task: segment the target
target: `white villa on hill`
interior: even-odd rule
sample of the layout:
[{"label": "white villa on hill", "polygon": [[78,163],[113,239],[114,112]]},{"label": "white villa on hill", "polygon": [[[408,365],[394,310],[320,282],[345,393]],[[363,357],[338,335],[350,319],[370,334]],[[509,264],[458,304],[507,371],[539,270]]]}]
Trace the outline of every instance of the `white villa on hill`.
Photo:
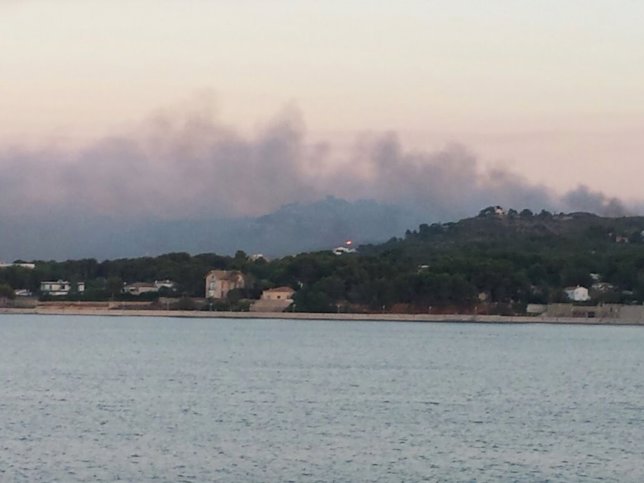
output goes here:
[{"label": "white villa on hill", "polygon": [[8,263],[4,262],[0,262],[0,269],[5,268],[17,267],[31,270],[35,269],[35,264],[33,263],[19,262]]}]

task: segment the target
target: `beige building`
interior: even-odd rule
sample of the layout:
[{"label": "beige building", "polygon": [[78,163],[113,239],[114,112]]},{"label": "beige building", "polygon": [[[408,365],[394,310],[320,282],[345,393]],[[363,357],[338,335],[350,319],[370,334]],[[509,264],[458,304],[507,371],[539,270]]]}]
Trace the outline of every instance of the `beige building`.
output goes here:
[{"label": "beige building", "polygon": [[266,290],[263,291],[260,299],[252,304],[250,308],[250,312],[284,312],[293,302],[293,295],[296,291],[289,287],[278,287]]},{"label": "beige building", "polygon": [[205,292],[205,298],[223,299],[227,297],[228,292],[234,289],[246,288],[246,280],[244,274],[239,271],[213,270],[206,275]]},{"label": "beige building", "polygon": [[283,286],[262,291],[261,300],[287,300],[292,301],[292,297],[295,292],[293,288]]}]

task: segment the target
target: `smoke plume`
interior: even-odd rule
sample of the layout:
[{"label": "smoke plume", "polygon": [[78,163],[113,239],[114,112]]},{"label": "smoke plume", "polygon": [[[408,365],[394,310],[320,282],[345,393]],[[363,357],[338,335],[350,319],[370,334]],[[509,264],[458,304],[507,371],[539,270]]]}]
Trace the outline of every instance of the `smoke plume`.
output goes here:
[{"label": "smoke plume", "polygon": [[484,206],[497,204],[508,207],[570,211],[589,211],[618,217],[629,212],[621,201],[581,186],[560,197],[547,187],[532,183],[518,174],[502,169],[484,169],[473,153],[463,146],[451,145],[434,152],[406,150],[392,133],[361,140],[347,157],[339,162],[329,145],[311,145],[306,142],[304,123],[296,109],[286,110],[252,136],[245,136],[218,120],[209,109],[199,108],[187,111],[158,114],[130,131],[102,139],[81,150],[6,148],[0,151],[0,213],[6,216],[59,215],[105,216],[115,218],[197,219],[207,217],[257,216],[273,211],[287,203],[312,201],[331,195],[349,200],[368,199],[409,207],[431,219],[449,220],[474,214]]}]

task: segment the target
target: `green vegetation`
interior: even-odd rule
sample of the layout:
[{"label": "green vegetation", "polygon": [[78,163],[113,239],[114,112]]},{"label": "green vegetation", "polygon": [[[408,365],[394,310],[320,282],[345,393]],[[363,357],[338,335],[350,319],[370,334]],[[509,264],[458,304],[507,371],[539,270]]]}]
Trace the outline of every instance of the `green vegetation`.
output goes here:
[{"label": "green vegetation", "polygon": [[644,299],[644,217],[605,218],[585,213],[554,215],[545,211],[534,215],[530,210],[499,212],[492,207],[482,210],[479,216],[454,223],[423,225],[383,244],[362,246],[357,254],[333,255],[330,251],[305,253],[268,262],[263,259],[253,261],[242,252],[230,257],[208,254],[192,256],[186,253],[172,253],[160,256],[98,262],[93,259],[59,262],[36,261],[35,270],[13,267],[0,270],[0,286],[25,289],[38,293],[40,280],[86,281],[86,293],[69,295],[76,300],[142,299],[120,293],[123,283],[169,279],[177,282],[181,307],[194,308],[189,297],[204,297],[204,275],[211,269],[243,270],[251,282],[251,288],[230,292],[228,301],[218,301],[215,308],[245,310],[248,305],[247,299],[258,298],[263,289],[286,285],[296,289],[294,310],[318,312],[370,312],[377,311],[424,312],[471,311],[493,313],[522,313],[527,303],[543,303],[564,301],[563,287],[581,285],[591,289],[594,302],[642,303]]},{"label": "green vegetation", "polygon": [[0,299],[4,298],[8,299],[12,299],[15,297],[14,292],[14,291],[11,287],[11,286],[5,283],[0,283]]}]

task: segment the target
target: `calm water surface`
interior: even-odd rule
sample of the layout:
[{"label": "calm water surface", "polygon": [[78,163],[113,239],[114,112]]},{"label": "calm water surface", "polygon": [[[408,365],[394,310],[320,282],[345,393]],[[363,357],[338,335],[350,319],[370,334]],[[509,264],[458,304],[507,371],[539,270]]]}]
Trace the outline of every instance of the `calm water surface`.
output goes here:
[{"label": "calm water surface", "polygon": [[253,321],[134,318],[24,316],[4,315],[0,317],[0,481],[297,481],[644,481],[644,328],[618,327],[523,326],[258,320]]}]

